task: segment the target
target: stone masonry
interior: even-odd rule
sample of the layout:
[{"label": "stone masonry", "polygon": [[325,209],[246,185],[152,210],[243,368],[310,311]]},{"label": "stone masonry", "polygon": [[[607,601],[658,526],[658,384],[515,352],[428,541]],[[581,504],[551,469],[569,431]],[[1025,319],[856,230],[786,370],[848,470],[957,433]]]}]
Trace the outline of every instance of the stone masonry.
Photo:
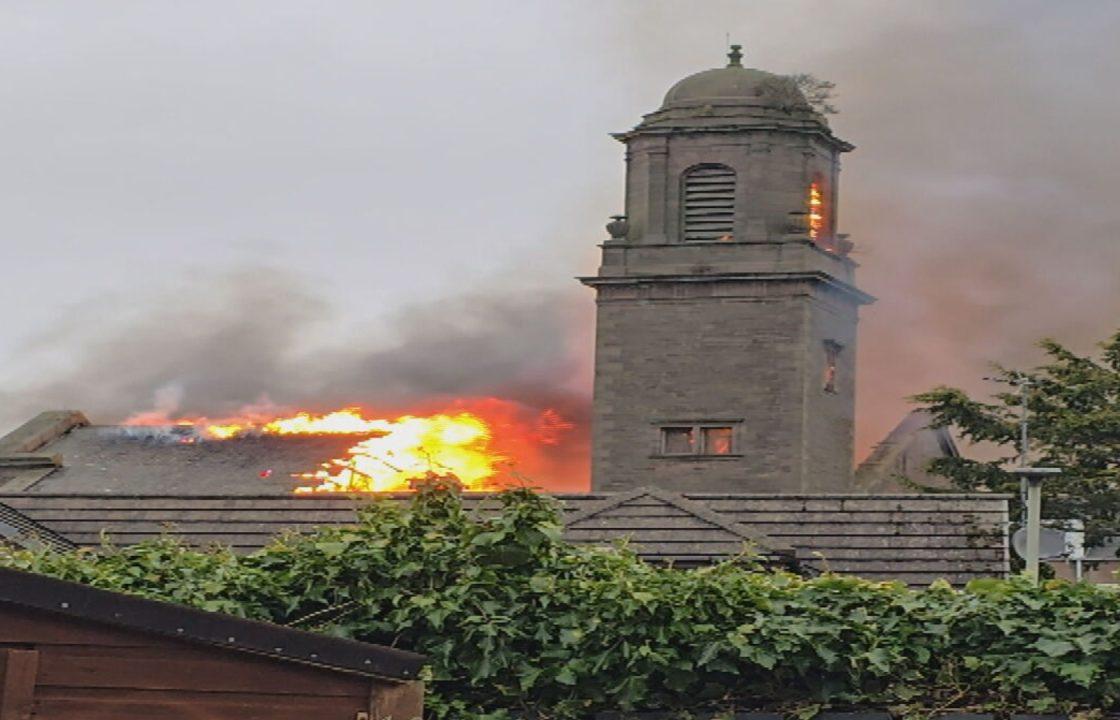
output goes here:
[{"label": "stone masonry", "polygon": [[598,491],[621,491],[645,485],[690,492],[793,492],[841,490],[851,488],[857,311],[873,299],[856,289],[848,239],[835,233],[840,154],[853,148],[836,137],[788,79],[740,66],[735,50],[727,67],[694,74],[673,86],[660,109],[646,116],[634,130],[615,136],[627,146],[626,219],[609,226],[612,238],[603,243],[599,274],[581,281],[596,289],[598,308],[591,486]]}]

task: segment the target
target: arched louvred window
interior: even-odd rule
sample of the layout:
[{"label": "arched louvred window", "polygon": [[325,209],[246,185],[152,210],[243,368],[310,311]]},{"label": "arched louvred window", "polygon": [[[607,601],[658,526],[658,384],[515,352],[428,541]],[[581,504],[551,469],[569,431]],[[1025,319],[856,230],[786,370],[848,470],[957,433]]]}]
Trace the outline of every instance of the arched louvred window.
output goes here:
[{"label": "arched louvred window", "polygon": [[735,203],[735,171],[726,165],[698,165],[685,173],[683,185],[683,237],[686,242],[729,241],[733,239],[733,230]]}]

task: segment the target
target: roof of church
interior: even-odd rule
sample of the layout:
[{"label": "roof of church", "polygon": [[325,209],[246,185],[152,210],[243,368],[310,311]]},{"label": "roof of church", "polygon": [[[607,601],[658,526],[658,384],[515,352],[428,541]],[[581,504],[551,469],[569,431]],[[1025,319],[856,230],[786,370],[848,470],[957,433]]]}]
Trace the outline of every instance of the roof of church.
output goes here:
[{"label": "roof of church", "polygon": [[873,450],[857,469],[855,475],[856,484],[859,489],[867,492],[896,491],[906,486],[941,487],[946,485],[945,479],[933,476],[928,469],[930,462],[938,458],[959,457],[960,454],[952,435],[946,427],[933,427],[933,417],[928,411],[917,409],[907,414],[899,423]]},{"label": "roof of church", "polygon": [[[369,496],[294,495],[292,473],[314,469],[323,459],[342,455],[352,440],[335,437],[253,437],[217,442],[180,442],[172,435],[89,424],[77,413],[44,413],[0,441],[0,518],[18,519],[24,528],[41,527],[61,542],[97,547],[104,531],[117,544],[126,545],[170,533],[198,546],[220,543],[242,553],[258,549],[283,530],[306,531],[318,526],[354,522],[356,509]],[[554,495],[563,505],[566,537],[578,543],[602,544],[625,540],[646,560],[684,565],[705,564],[741,553],[747,546],[771,562],[857,574],[874,579],[899,579],[918,586],[942,577],[956,584],[1008,572],[1007,497],[998,495],[924,494],[871,495],[861,494],[785,495],[746,493],[674,493],[650,487],[622,493],[574,493]],[[465,493],[465,503],[474,510],[487,512],[489,493]]]},{"label": "roof of church", "polygon": [[743,66],[740,46],[732,45],[727,66],[697,72],[678,81],[668,91],[660,108],[644,116],[643,121],[632,131],[614,135],[625,142],[636,134],[704,129],[709,131],[740,130],[746,127],[765,129],[779,128],[797,132],[813,133],[825,138],[842,151],[852,150],[853,146],[832,135],[825,117],[811,106],[794,78]]},{"label": "roof of church", "polygon": [[746,68],[741,64],[742,54],[736,44],[728,55],[729,62],[725,67],[706,70],[687,76],[673,85],[665,96],[663,107],[702,104],[717,102],[742,103],[761,105],[777,104],[779,98],[773,93],[777,85],[788,84],[782,88],[788,93],[784,100],[788,103],[800,105],[808,109],[808,104],[799,90],[785,77],[754,68]]}]

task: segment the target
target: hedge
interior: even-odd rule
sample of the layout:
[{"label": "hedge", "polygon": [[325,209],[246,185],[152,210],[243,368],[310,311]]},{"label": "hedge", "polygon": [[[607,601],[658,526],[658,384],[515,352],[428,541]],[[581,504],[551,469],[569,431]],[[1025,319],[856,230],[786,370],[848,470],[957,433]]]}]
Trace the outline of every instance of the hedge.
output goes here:
[{"label": "hedge", "polygon": [[748,553],[713,567],[683,570],[647,565],[625,546],[587,548],[562,541],[560,511],[553,499],[522,489],[498,495],[501,510],[478,518],[464,511],[455,484],[431,478],[409,502],[382,500],[361,508],[356,525],[281,536],[261,551],[239,557],[226,548],[190,549],[169,537],[128,547],[67,552],[0,549],[0,564],[139,595],[422,652],[430,658],[428,712],[440,720],[560,719],[589,717],[605,711],[724,711],[770,710],[805,719],[825,709],[882,708],[908,718],[951,711],[1044,712],[1101,711],[1117,707],[1120,696],[1120,597],[1101,587],[1050,580],[1037,587],[1020,578],[975,581],[959,591],[940,581],[924,590],[836,575],[807,578],[761,567]]}]

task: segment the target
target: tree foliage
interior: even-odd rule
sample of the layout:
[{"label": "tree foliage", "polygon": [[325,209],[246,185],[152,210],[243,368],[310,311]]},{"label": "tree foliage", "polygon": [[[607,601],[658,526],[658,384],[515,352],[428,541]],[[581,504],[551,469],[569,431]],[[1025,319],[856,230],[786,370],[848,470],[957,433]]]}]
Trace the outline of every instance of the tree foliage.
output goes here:
[{"label": "tree foliage", "polygon": [[1051,339],[1040,342],[1048,361],[1029,372],[997,366],[994,380],[1005,388],[987,402],[974,399],[958,388],[940,387],[913,398],[931,412],[936,426],[952,426],[970,441],[990,443],[1005,451],[995,459],[942,458],[935,461],[929,469],[948,479],[955,488],[969,491],[988,490],[1014,494],[1013,508],[1020,511],[1019,480],[1007,470],[1018,456],[1019,422],[1022,404],[1021,383],[1026,381],[1033,465],[1061,467],[1062,475],[1044,482],[1044,517],[1060,520],[1077,519],[1084,523],[1087,542],[1096,546],[1109,537],[1120,537],[1120,332],[1103,343],[1098,357],[1079,355]]},{"label": "tree foliage", "polygon": [[1057,710],[1115,707],[1120,696],[1120,598],[1103,589],[1054,581],[1037,588],[1021,580],[976,582],[964,592],[939,582],[925,591],[831,575],[807,579],[738,560],[703,569],[679,570],[645,564],[624,546],[596,550],[563,542],[559,511],[553,500],[522,489],[504,493],[491,512],[467,513],[455,488],[437,481],[421,488],[412,502],[377,501],[362,509],[356,525],[282,537],[261,551],[241,557],[219,548],[198,552],[167,538],[126,548],[66,553],[0,550],[0,563],[96,586],[418,651],[430,657],[429,705],[431,717],[449,720],[498,720],[511,717],[574,718],[604,710],[772,708],[806,716],[821,708],[891,707],[915,718],[934,710],[974,708]]}]

